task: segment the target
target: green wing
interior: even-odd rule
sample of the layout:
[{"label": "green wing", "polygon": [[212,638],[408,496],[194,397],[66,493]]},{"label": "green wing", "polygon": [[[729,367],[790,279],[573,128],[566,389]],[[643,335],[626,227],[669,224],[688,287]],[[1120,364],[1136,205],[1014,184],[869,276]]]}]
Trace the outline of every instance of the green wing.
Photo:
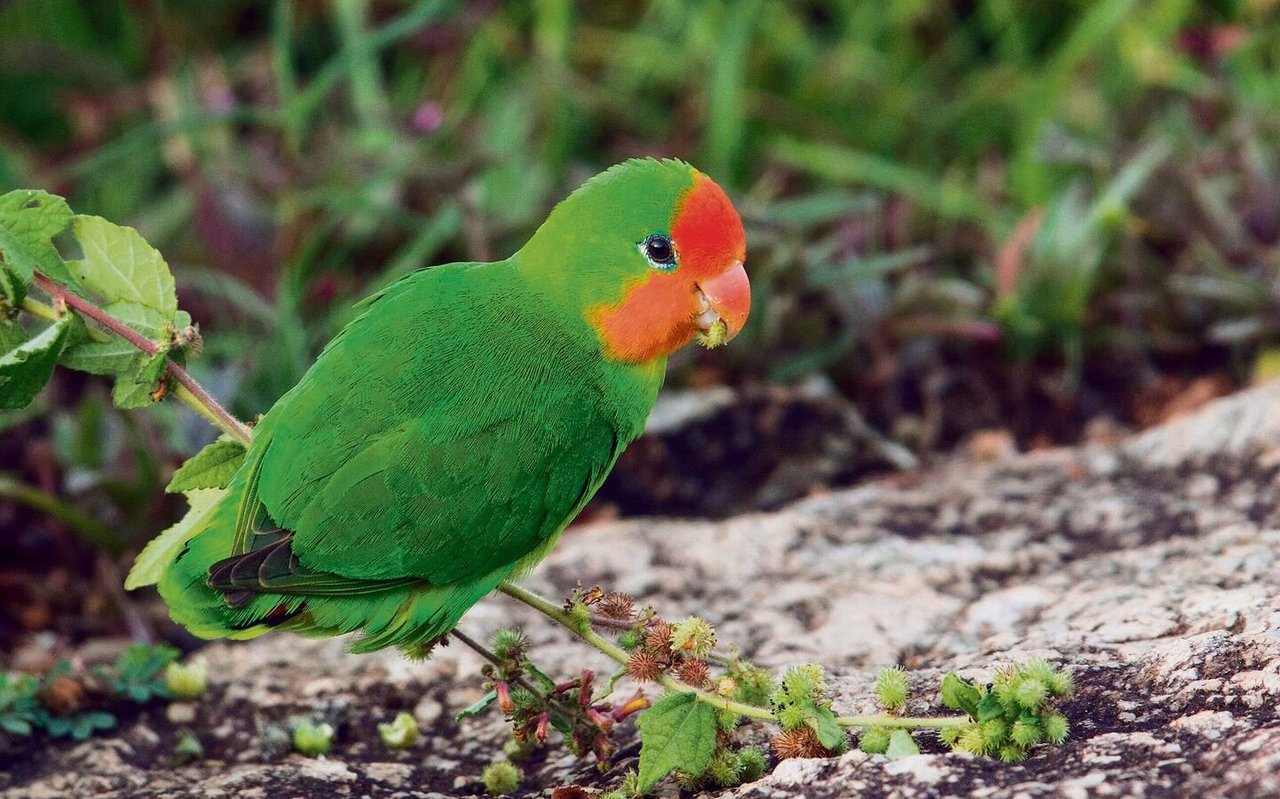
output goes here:
[{"label": "green wing", "polygon": [[639,426],[611,417],[609,401],[592,387],[602,383],[597,349],[533,308],[506,264],[449,266],[420,272],[392,287],[332,343],[301,383],[274,408],[263,423],[264,440],[256,494],[273,523],[292,533],[290,549],[304,568],[364,581],[416,577],[438,585],[478,577],[525,556],[562,528],[590,498]]}]

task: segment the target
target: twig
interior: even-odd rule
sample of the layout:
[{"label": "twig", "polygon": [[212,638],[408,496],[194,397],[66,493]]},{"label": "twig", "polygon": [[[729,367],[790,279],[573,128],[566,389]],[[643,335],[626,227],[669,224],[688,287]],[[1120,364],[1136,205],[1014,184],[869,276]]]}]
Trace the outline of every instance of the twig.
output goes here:
[{"label": "twig", "polygon": [[[161,351],[160,345],[149,339],[87,300],[65,289],[47,277],[37,272],[34,277],[34,284],[48,295],[80,313],[149,356],[155,355]],[[169,358],[166,365],[167,372],[180,385],[174,394],[216,426],[247,446],[251,436],[249,428],[234,417],[198,384],[183,367]],[[57,311],[33,302],[28,309],[48,319],[45,309]]]},{"label": "twig", "polygon": [[[628,653],[595,631],[592,624],[610,627],[619,626],[611,620],[589,617],[584,622],[574,618],[557,604],[509,581],[503,581],[499,590],[557,622],[605,655],[624,666],[630,661]],[[205,391],[182,367],[170,360],[166,367],[179,385],[174,395],[195,409],[206,419],[245,444],[250,442],[249,428],[232,416]],[[159,352],[160,346],[84,299],[66,291],[49,279],[37,273],[35,280],[39,288],[132,344],[150,356]],[[939,729],[965,726],[971,722],[968,716],[927,718],[873,715],[837,717],[837,723],[845,727],[875,727],[909,729]],[[668,690],[693,693],[698,701],[742,716],[764,721],[774,721],[774,714],[770,709],[735,701],[690,685],[665,674],[655,680]],[[454,629],[453,636],[496,666],[503,665],[500,659],[481,644]],[[57,309],[33,302],[29,308],[32,312],[47,318],[57,318]],[[522,687],[530,688],[521,680]]]},{"label": "twig", "polygon": [[[500,591],[549,617],[619,664],[626,665],[630,658],[626,652],[594,631],[588,624],[585,628],[566,611],[554,602],[509,581],[505,581],[498,586]],[[971,721],[968,716],[960,716],[929,718],[875,715],[871,716],[846,716],[837,718],[837,723],[846,727],[871,727],[925,729],[937,729],[966,726]],[[698,701],[739,715],[764,721],[774,721],[775,717],[770,709],[735,701],[690,685],[665,674],[655,679],[658,683],[672,691],[693,693]]]}]

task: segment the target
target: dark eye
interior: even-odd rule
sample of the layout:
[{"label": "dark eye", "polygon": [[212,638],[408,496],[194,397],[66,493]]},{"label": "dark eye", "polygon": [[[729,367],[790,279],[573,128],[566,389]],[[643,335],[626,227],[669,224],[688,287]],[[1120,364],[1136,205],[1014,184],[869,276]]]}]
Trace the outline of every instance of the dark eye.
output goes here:
[{"label": "dark eye", "polygon": [[671,241],[666,235],[654,234],[646,238],[642,244],[641,248],[646,257],[656,268],[673,268],[676,264],[676,255]]}]

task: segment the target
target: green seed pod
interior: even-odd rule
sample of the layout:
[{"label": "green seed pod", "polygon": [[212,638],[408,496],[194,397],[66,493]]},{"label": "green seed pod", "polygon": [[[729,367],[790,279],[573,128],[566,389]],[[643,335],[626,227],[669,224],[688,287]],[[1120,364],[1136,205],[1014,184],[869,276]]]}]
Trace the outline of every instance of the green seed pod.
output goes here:
[{"label": "green seed pod", "polygon": [[886,752],[889,745],[891,734],[889,730],[882,728],[871,728],[864,731],[859,737],[858,746],[861,751],[870,754],[882,754]]},{"label": "green seed pod", "polygon": [[738,771],[741,782],[745,783],[757,780],[763,775],[767,766],[766,754],[760,749],[753,747],[745,747],[737,752]]},{"label": "green seed pod", "polygon": [[674,651],[686,657],[702,659],[710,654],[716,642],[715,629],[706,621],[697,617],[689,617],[673,625],[671,633],[671,646]]},{"label": "green seed pod", "polygon": [[1069,724],[1066,718],[1060,713],[1052,713],[1042,717],[1040,722],[1046,740],[1055,745],[1063,743],[1067,739],[1069,732]]},{"label": "green seed pod", "polygon": [[169,692],[174,698],[186,700],[197,699],[203,696],[207,688],[208,678],[208,666],[205,657],[196,657],[185,664],[174,662],[167,665],[164,676],[165,684]]},{"label": "green seed pod", "polygon": [[412,714],[402,711],[394,719],[391,723],[379,723],[377,726],[379,734],[384,744],[392,749],[406,749],[413,746],[418,738],[419,730],[416,720]]},{"label": "green seed pod", "polygon": [[292,741],[294,749],[300,753],[311,757],[327,754],[331,748],[334,729],[329,723],[316,724],[309,721],[302,721],[293,728]]},{"label": "green seed pod", "polygon": [[491,764],[483,771],[481,779],[488,794],[494,796],[501,796],[513,793],[519,788],[519,784],[523,776],[520,770],[509,761],[501,760]]},{"label": "green seed pod", "polygon": [[1017,721],[1011,729],[1010,737],[1014,742],[1021,746],[1026,747],[1034,746],[1040,742],[1042,738],[1042,733],[1039,725],[1022,721]]},{"label": "green seed pod", "polygon": [[1034,677],[1024,677],[1017,684],[1013,694],[1016,703],[1022,707],[1033,711],[1038,710],[1048,695],[1048,689],[1043,681]]},{"label": "green seed pod", "polygon": [[897,666],[879,668],[876,674],[875,683],[875,690],[878,702],[885,710],[894,711],[901,709],[906,703],[909,687],[908,675],[901,667]]}]

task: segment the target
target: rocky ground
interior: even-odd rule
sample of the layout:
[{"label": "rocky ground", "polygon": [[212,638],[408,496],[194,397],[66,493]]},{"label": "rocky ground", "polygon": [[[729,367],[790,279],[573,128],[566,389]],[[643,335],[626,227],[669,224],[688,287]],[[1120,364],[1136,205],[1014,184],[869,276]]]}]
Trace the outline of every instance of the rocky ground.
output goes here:
[{"label": "rocky ground", "polygon": [[[805,500],[780,510],[707,523],[643,520],[576,527],[528,583],[545,594],[564,595],[578,581],[633,593],[670,616],[697,612],[717,624],[722,642],[734,642],[759,663],[777,668],[809,659],[826,665],[838,689],[838,711],[870,712],[870,673],[879,664],[903,663],[918,688],[914,711],[935,707],[938,679],[951,669],[982,680],[1007,661],[1043,656],[1070,669],[1078,685],[1077,697],[1063,708],[1073,727],[1071,741],[1016,765],[939,752],[895,760],[854,752],[833,760],[785,760],[761,780],[728,793],[740,797],[925,797],[1280,796],[1280,385],[1272,384],[1217,402],[1189,417],[1117,444],[968,460]],[[204,649],[213,671],[210,693],[199,703],[149,707],[106,738],[29,749],[4,764],[0,796],[16,799],[74,796],[185,797],[461,797],[481,794],[477,777],[504,737],[500,720],[490,715],[455,724],[451,716],[481,694],[477,657],[455,643],[426,663],[410,663],[393,654],[346,656],[339,642],[313,642],[284,635]],[[556,676],[606,664],[557,628],[503,597],[492,597],[467,616],[463,629],[479,636],[516,620],[531,636],[536,660]],[[556,785],[611,785],[637,755],[633,740],[604,775],[558,750],[525,764],[526,796],[547,795]],[[327,760],[288,754],[282,727],[298,715],[330,718],[339,731]],[[414,712],[426,734],[416,749],[394,754],[381,745],[374,727],[403,708]],[[171,749],[182,728],[193,730],[205,746],[204,760],[176,766]]]}]

